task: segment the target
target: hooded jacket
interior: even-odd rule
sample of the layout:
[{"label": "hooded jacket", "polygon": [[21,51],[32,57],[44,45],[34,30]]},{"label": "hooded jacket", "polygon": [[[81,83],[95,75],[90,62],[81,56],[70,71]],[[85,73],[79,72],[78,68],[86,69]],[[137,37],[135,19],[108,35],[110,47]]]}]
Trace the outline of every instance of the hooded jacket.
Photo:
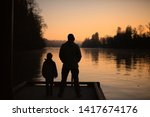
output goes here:
[{"label": "hooded jacket", "polygon": [[57,70],[55,62],[51,59],[45,59],[44,63],[43,64],[42,70],[42,74],[44,78],[49,78],[47,79],[53,78],[58,76]]}]

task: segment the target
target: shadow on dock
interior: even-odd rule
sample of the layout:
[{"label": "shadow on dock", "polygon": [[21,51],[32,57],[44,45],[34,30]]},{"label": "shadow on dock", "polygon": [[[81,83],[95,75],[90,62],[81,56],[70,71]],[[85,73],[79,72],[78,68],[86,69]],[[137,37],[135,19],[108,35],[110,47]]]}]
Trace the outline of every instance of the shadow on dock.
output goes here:
[{"label": "shadow on dock", "polygon": [[67,82],[66,87],[64,92],[63,97],[59,97],[57,96],[58,94],[60,82],[56,82],[54,83],[53,94],[52,96],[46,96],[45,87],[45,82],[43,81],[33,81],[31,82],[25,82],[19,85],[14,88],[14,99],[17,100],[104,100],[106,99],[102,90],[99,82],[80,82],[81,94],[82,95],[81,97],[77,97],[74,90],[75,90],[73,85],[72,82]]}]

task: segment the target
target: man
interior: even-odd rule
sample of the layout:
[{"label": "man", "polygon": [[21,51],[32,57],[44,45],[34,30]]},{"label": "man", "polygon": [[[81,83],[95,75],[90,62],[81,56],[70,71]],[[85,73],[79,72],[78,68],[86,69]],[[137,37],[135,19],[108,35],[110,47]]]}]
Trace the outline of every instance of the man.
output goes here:
[{"label": "man", "polygon": [[57,96],[61,97],[64,91],[64,89],[66,85],[67,78],[69,71],[71,71],[72,77],[74,81],[75,90],[78,97],[80,97],[81,96],[80,91],[79,84],[79,80],[78,76],[79,72],[78,68],[78,64],[81,59],[81,53],[80,49],[78,45],[74,43],[75,38],[73,34],[69,34],[68,37],[68,41],[61,46],[59,54],[60,60],[61,60],[63,64],[62,69],[62,78],[60,86],[59,95]]}]

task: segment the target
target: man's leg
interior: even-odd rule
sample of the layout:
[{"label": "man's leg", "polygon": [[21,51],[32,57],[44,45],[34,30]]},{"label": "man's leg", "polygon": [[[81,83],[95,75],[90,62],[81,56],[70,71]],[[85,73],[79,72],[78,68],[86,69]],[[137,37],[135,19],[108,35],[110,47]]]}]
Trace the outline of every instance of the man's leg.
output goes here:
[{"label": "man's leg", "polygon": [[51,78],[50,81],[50,94],[52,97],[53,91],[53,84],[54,78]]},{"label": "man's leg", "polygon": [[66,82],[69,71],[69,69],[63,65],[62,71],[61,75],[62,74],[61,84],[60,85],[59,92],[58,96],[61,97],[64,91],[65,85],[66,87]]},{"label": "man's leg", "polygon": [[79,98],[81,95],[80,93],[79,80],[78,76],[79,72],[78,68],[73,68],[72,70],[71,68],[72,77],[74,80],[74,84],[76,93]]},{"label": "man's leg", "polygon": [[46,94],[48,97],[49,93],[49,81],[46,77]]}]

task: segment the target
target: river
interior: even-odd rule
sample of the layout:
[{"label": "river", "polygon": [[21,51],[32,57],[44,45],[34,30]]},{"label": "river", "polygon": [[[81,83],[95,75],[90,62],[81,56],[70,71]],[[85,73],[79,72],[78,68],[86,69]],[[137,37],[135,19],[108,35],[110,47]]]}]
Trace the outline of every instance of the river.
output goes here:
[{"label": "river", "polygon": [[[79,64],[79,77],[80,81],[87,81],[100,82],[101,86],[102,89],[106,98],[106,99],[113,100],[139,100],[150,99],[150,51],[148,50],[134,50],[112,49],[90,48],[81,48],[82,58]],[[16,81],[16,79],[20,78],[20,80],[25,80],[28,76],[28,79],[33,78],[39,79],[40,80],[44,80],[44,79],[41,74],[41,71],[42,65],[47,53],[50,52],[53,54],[53,59],[56,63],[58,71],[58,78],[54,80],[56,81],[60,81],[61,79],[61,70],[62,64],[59,58],[59,48],[45,47],[47,48],[45,48],[41,50],[35,50],[28,52],[15,53],[14,62],[14,72],[15,76],[14,81]],[[69,81],[71,80],[71,76],[69,73],[68,80]]]}]

